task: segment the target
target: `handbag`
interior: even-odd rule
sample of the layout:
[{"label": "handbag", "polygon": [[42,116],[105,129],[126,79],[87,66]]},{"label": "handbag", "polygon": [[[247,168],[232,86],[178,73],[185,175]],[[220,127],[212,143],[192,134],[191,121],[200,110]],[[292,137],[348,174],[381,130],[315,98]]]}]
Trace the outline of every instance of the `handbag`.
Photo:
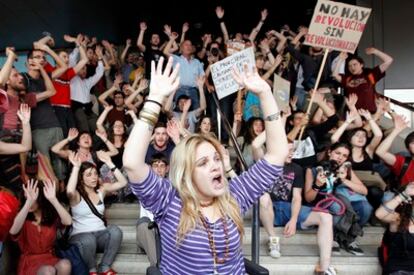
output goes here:
[{"label": "handbag", "polygon": [[69,243],[69,234],[72,227],[67,227],[64,232],[61,238],[56,240],[55,251],[56,256],[62,259],[68,259],[71,263],[72,268],[71,273],[73,275],[89,275],[89,269],[84,262],[77,246]]}]

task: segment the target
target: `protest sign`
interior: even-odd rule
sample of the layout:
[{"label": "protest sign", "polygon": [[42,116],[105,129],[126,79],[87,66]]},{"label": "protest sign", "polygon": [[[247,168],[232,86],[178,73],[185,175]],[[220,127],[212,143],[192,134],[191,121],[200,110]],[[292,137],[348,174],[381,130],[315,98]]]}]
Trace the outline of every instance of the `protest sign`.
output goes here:
[{"label": "protest sign", "polygon": [[319,0],[315,8],[308,32],[305,39],[305,44],[310,46],[326,48],[353,53],[354,53],[364,30],[368,19],[371,12],[370,8],[361,7],[332,1],[323,0]]},{"label": "protest sign", "polygon": [[273,89],[273,94],[276,100],[278,106],[280,110],[284,110],[289,104],[290,94],[290,82],[288,81],[276,74],[274,74]]},{"label": "protest sign", "polygon": [[239,71],[243,71],[243,65],[247,64],[250,69],[255,65],[255,59],[254,55],[253,48],[249,48],[242,51],[236,53],[231,56],[224,59],[216,63],[211,66],[211,73],[217,95],[219,99],[221,99],[239,90],[240,86],[232,77],[232,71],[235,66]]}]

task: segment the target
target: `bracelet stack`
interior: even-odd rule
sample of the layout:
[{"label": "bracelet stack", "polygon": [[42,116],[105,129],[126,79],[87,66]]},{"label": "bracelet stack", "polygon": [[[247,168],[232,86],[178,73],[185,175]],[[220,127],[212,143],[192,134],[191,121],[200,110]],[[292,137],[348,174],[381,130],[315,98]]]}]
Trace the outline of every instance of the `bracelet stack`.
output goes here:
[{"label": "bracelet stack", "polygon": [[152,127],[154,127],[158,120],[159,115],[160,114],[149,109],[144,107],[141,111],[139,115],[139,120],[140,120],[148,124]]},{"label": "bracelet stack", "polygon": [[398,195],[404,203],[411,203],[412,201],[411,197],[404,191],[398,194]]}]

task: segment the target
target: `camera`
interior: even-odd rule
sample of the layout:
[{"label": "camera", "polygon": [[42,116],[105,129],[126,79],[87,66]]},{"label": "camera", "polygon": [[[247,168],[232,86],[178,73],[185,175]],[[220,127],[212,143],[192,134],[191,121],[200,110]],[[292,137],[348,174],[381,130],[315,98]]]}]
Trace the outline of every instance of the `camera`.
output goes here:
[{"label": "camera", "polygon": [[218,57],[219,55],[219,49],[214,47],[215,48],[211,48],[210,51],[211,55],[215,56],[213,57]]}]

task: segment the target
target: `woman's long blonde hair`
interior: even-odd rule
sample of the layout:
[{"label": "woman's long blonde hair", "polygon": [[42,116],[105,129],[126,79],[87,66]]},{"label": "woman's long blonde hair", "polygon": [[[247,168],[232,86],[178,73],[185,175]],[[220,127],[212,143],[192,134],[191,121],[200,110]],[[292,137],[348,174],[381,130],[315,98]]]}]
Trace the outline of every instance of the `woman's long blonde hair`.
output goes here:
[{"label": "woman's long blonde hair", "polygon": [[[197,224],[201,222],[200,215],[201,208],[198,195],[194,185],[192,176],[195,168],[195,153],[198,146],[205,142],[209,143],[217,150],[222,160],[221,147],[219,141],[209,136],[196,134],[198,135],[192,135],[181,141],[174,150],[171,157],[169,178],[176,189],[182,201],[182,209],[177,234],[177,244],[179,245],[185,238],[186,234],[195,229]],[[225,213],[236,224],[241,240],[244,232],[243,223],[240,208],[234,197],[230,194],[228,181],[224,178],[226,191],[222,196],[215,198],[221,213]]]}]

